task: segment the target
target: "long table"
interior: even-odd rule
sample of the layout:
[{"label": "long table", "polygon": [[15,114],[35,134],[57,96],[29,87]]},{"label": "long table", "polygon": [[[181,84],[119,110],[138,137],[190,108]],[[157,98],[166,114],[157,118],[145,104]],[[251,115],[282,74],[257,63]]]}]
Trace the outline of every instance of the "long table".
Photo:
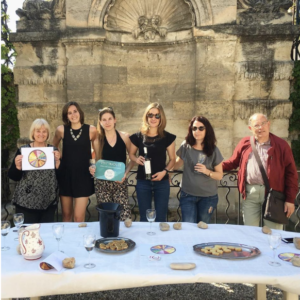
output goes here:
[{"label": "long table", "polygon": [[[209,224],[209,229],[199,229],[196,224],[188,223],[182,223],[182,230],[174,230],[170,222],[170,231],[159,231],[159,223],[153,223],[152,228],[157,234],[153,236],[146,235],[149,228],[149,223],[133,222],[132,227],[127,228],[121,223],[119,236],[129,238],[136,242],[136,246],[132,251],[122,254],[107,254],[94,249],[91,254],[91,261],[97,265],[92,269],[86,269],[83,265],[87,262],[88,254],[83,245],[83,235],[89,232],[93,232],[100,238],[99,222],[88,223],[86,228],[79,228],[77,223],[64,223],[65,231],[59,247],[70,257],[75,257],[76,265],[74,269],[67,269],[60,274],[47,274],[39,270],[39,263],[49,255],[57,250],[57,243],[52,234],[52,224],[41,224],[40,234],[45,244],[45,250],[41,259],[29,262],[16,252],[18,242],[13,240],[17,234],[11,231],[6,237],[10,250],[1,252],[1,298],[36,297],[50,295],[94,292],[98,291],[169,284],[194,283],[249,283],[256,284],[256,298],[265,299],[265,284],[273,285],[283,290],[285,299],[297,299],[300,292],[300,268],[294,267],[291,263],[276,259],[281,262],[281,267],[271,267],[268,262],[272,256],[272,251],[269,246],[267,235],[262,233],[261,228],[246,226]],[[192,245],[209,242],[217,242],[238,243],[258,247],[262,253],[258,256],[250,259],[236,260],[221,259],[202,256],[194,252]],[[160,261],[149,261],[148,249],[152,246],[161,244],[174,246],[177,250],[172,254],[162,254]],[[178,270],[173,270],[168,266],[174,262],[196,262],[196,268],[188,271]],[[282,243],[276,253],[290,252],[300,253],[293,244],[286,244]],[[281,233],[283,237],[300,237],[299,233],[274,230]]]}]

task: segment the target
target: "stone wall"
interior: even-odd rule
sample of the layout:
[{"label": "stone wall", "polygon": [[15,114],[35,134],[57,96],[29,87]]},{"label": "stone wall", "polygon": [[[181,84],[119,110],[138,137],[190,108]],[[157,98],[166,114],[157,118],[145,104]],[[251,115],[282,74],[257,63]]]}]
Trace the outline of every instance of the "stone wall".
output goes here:
[{"label": "stone wall", "polygon": [[[219,147],[224,157],[228,158],[239,140],[249,133],[247,122],[250,115],[258,111],[265,113],[271,118],[271,131],[288,141],[288,124],[293,105],[289,102],[291,76],[293,65],[289,55],[294,37],[300,32],[299,28],[292,25],[292,17],[286,13],[292,2],[288,0],[132,0],[57,0],[49,1],[34,0],[26,1],[18,12],[20,19],[17,23],[17,32],[10,35],[18,53],[14,71],[19,93],[19,116],[21,137],[26,137],[31,123],[36,117],[43,117],[49,121],[53,135],[55,129],[61,122],[62,106],[69,101],[78,101],[85,113],[85,122],[96,126],[98,109],[107,106],[113,106],[117,116],[117,128],[132,133],[139,130],[144,109],[149,103],[157,101],[164,106],[168,121],[167,130],[177,135],[177,149],[185,137],[189,120],[195,115],[202,114],[211,121],[215,129]],[[30,2],[39,2],[39,6],[32,6]],[[230,210],[236,209],[233,205]]]},{"label": "stone wall", "polygon": [[158,101],[164,105],[168,121],[167,130],[177,134],[177,147],[185,137],[188,121],[194,114],[202,114],[208,117],[215,129],[220,149],[226,158],[230,156],[237,141],[248,133],[247,119],[253,112],[261,111],[269,115],[272,121],[271,131],[288,140],[288,120],[292,110],[289,100],[291,73],[293,64],[289,57],[293,38],[300,29],[291,25],[292,17],[286,13],[292,1],[204,0],[133,0],[129,2],[124,0],[91,0],[87,1],[73,0],[53,0],[47,7],[47,15],[40,4],[40,11],[25,3],[19,11],[20,20],[17,24],[17,32],[10,35],[18,53],[15,69],[15,81],[19,90],[19,114],[21,137],[25,137],[32,120],[38,117],[45,117],[51,124],[52,134],[61,121],[61,108],[68,101],[78,101],[86,114],[86,122],[96,125],[98,109],[108,105],[113,106],[117,114],[118,128],[133,133],[139,129],[144,108],[151,102]]}]

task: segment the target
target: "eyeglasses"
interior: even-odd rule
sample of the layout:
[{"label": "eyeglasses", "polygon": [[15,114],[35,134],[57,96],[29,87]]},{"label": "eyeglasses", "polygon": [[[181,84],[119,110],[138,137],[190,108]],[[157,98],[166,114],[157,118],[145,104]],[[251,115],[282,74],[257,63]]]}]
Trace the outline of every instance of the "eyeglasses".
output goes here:
[{"label": "eyeglasses", "polygon": [[150,118],[156,117],[154,118],[159,119],[161,118],[161,115],[159,114],[154,114],[151,113],[147,114],[147,117]]},{"label": "eyeglasses", "polygon": [[111,107],[104,107],[106,108],[99,109],[98,112],[100,112],[104,110],[109,110],[113,111],[113,108]]},{"label": "eyeglasses", "polygon": [[263,127],[269,122],[267,121],[262,122],[261,124],[257,124],[253,126],[250,126],[256,129],[260,129],[258,128]]},{"label": "eyeglasses", "polygon": [[201,126],[199,127],[193,126],[192,129],[192,131],[197,131],[197,129],[200,131],[204,131],[205,130],[205,126]]}]

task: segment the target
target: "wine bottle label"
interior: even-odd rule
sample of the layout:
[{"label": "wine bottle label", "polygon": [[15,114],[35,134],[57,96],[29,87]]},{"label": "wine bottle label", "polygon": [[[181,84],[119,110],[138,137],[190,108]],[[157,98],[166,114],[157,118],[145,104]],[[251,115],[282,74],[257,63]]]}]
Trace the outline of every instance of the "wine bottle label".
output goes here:
[{"label": "wine bottle label", "polygon": [[144,161],[145,173],[147,174],[151,174],[151,165],[150,161]]}]

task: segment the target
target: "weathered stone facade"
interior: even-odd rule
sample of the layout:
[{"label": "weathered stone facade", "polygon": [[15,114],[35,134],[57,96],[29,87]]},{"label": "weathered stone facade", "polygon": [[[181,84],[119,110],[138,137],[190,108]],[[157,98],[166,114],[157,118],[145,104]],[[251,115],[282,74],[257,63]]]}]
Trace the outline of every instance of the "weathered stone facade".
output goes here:
[{"label": "weathered stone facade", "polygon": [[202,114],[208,117],[215,129],[219,147],[226,158],[230,156],[238,140],[248,134],[247,119],[254,112],[261,111],[269,115],[272,121],[271,131],[288,140],[288,120],[293,107],[289,101],[291,72],[294,64],[289,57],[293,38],[300,30],[292,24],[292,17],[286,13],[292,1],[270,0],[129,0],[55,0],[46,3],[40,0],[26,0],[18,13],[21,19],[17,24],[17,33],[10,34],[18,54],[14,72],[19,91],[19,115],[21,136],[25,137],[32,121],[38,117],[44,117],[51,123],[52,133],[61,122],[61,107],[68,101],[79,101],[86,115],[86,123],[96,124],[98,109],[108,105],[113,106],[117,116],[118,128],[133,133],[139,129],[144,108],[151,102],[157,101],[163,104],[168,119],[167,130],[177,134],[177,148],[186,134],[188,121],[194,114]]}]

